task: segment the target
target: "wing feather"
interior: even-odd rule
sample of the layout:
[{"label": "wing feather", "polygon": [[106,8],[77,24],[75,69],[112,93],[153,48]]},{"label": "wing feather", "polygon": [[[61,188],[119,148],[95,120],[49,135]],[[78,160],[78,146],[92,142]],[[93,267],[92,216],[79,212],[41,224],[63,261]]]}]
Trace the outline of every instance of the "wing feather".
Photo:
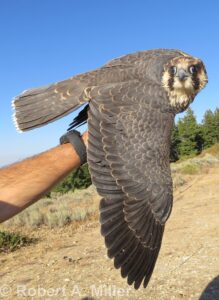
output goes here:
[{"label": "wing feather", "polygon": [[[88,160],[93,182],[96,186],[99,193],[104,197],[101,201],[100,209],[101,232],[104,236],[109,258],[114,257],[114,264],[116,268],[121,268],[121,276],[128,277],[127,282],[138,288],[144,279],[144,287],[148,283],[154,268],[161,244],[165,223],[171,210],[172,202],[172,187],[168,159],[168,147],[170,132],[163,132],[164,128],[172,128],[162,125],[167,122],[172,123],[173,115],[163,115],[162,108],[158,109],[159,105],[155,101],[166,101],[165,96],[161,93],[160,88],[154,85],[150,89],[145,89],[141,82],[136,89],[136,81],[123,83],[93,89],[88,116],[89,139],[88,144]],[[153,93],[154,88],[156,98],[148,92]],[[151,118],[153,122],[151,127]]]},{"label": "wing feather", "polygon": [[[138,288],[143,280],[147,284],[151,275],[160,249],[164,226],[164,222],[154,210],[154,206],[159,211],[163,204],[158,201],[162,200],[167,207],[166,202],[171,203],[161,197],[160,191],[154,183],[153,175],[156,175],[155,182],[160,180],[161,171],[154,161],[156,169],[150,178],[151,165],[142,160],[153,154],[153,149],[148,146],[144,122],[146,120],[141,121],[142,107],[135,99],[125,97],[124,92],[134,95],[130,91],[132,83],[115,84],[115,90],[113,86],[92,90],[92,97],[88,113],[88,128],[89,132],[88,145],[88,161],[93,182],[96,186],[99,193],[104,197],[100,203],[100,212],[101,232],[105,238],[105,243],[108,250],[108,255],[110,258],[114,257],[114,264],[116,268],[121,268],[121,276],[128,277],[127,282]],[[162,181],[162,191],[166,196],[165,187],[169,188],[169,181],[165,179],[165,182]],[[134,130],[130,126],[130,120],[133,120],[134,110],[137,121]],[[127,104],[124,106],[118,105],[118,102]],[[138,123],[142,126],[139,133]],[[147,104],[148,113],[151,106]],[[136,87],[136,81],[132,84]],[[148,155],[144,155],[144,149]],[[135,98],[139,98],[139,93]],[[134,161],[134,166],[130,164]],[[165,171],[165,176],[169,171]]]}]

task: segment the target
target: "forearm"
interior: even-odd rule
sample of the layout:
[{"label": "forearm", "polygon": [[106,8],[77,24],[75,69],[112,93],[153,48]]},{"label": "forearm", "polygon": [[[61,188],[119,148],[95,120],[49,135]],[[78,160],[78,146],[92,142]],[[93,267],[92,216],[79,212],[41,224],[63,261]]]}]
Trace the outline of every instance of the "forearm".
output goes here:
[{"label": "forearm", "polygon": [[80,166],[80,159],[71,144],[64,144],[38,155],[0,170],[0,222],[4,221],[16,214],[33,203],[47,193],[54,186],[70,172],[74,169]]}]

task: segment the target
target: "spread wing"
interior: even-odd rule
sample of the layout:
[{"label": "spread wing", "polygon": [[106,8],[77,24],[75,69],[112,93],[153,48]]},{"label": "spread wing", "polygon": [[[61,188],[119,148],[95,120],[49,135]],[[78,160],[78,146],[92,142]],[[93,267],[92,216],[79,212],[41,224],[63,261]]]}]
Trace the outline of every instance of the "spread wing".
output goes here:
[{"label": "spread wing", "polygon": [[159,86],[150,82],[141,82],[135,80],[124,83],[114,84],[92,89],[88,121],[89,136],[88,141],[88,161],[93,183],[96,185],[98,191],[103,198],[100,204],[100,211],[101,231],[105,239],[105,243],[108,249],[108,256],[114,259],[115,268],[121,268],[122,277],[128,277],[128,283],[133,285],[137,289],[143,280],[146,287],[153,271],[160,248],[165,223],[170,213],[172,205],[172,183],[169,165],[169,149],[170,135],[173,119],[173,115],[165,108],[166,95]]}]

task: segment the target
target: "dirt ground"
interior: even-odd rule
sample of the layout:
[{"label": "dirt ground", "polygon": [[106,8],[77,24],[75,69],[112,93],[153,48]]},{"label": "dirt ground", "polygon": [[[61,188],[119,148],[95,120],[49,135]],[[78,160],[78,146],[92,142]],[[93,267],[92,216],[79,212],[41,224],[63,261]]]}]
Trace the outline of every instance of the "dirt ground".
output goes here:
[{"label": "dirt ground", "polygon": [[157,299],[161,300],[186,299],[215,300],[219,299],[219,170],[219,166],[214,166],[207,174],[198,175],[186,186],[175,192],[175,201],[173,211],[166,227],[162,247],[151,281],[146,289],[141,288],[137,291],[127,285],[125,280],[120,277],[119,270],[113,269],[113,262],[107,258],[103,240],[99,232],[99,222],[91,222],[82,226],[76,231],[70,226],[60,229],[41,229],[33,231],[31,235],[40,238],[39,243],[21,249],[13,253],[1,255],[1,269],[0,298],[5,299],[117,299]]}]

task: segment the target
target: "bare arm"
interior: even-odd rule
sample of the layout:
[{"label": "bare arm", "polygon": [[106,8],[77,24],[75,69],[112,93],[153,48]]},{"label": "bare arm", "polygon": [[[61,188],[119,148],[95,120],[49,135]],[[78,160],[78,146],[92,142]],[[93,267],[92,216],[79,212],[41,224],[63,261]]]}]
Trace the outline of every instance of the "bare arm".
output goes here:
[{"label": "bare arm", "polygon": [[[32,204],[44,195],[70,172],[80,166],[80,159],[71,144],[67,143],[56,147],[50,150],[7,167],[0,170],[0,223],[10,218],[21,211],[28,206]],[[87,133],[85,133],[82,137],[86,145],[87,141]]]}]

